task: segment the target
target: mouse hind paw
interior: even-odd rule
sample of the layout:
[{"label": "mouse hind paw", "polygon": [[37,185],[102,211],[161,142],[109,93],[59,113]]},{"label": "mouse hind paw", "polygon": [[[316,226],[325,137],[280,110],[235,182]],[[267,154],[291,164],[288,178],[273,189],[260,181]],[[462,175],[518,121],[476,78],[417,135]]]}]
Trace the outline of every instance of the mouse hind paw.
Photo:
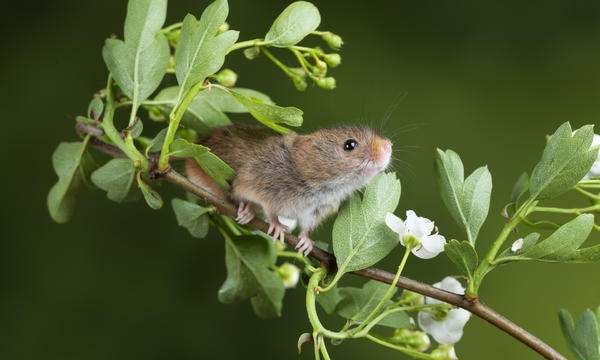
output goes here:
[{"label": "mouse hind paw", "polygon": [[304,254],[302,255],[306,256],[313,250],[314,246],[314,242],[309,238],[308,234],[300,234],[299,238],[299,242],[297,244],[295,248],[298,252]]},{"label": "mouse hind paw", "polygon": [[288,227],[284,225],[276,218],[275,219],[271,219],[269,223],[269,228],[266,234],[272,236],[273,240],[277,241],[278,240],[283,243],[285,240],[285,234],[288,230]]},{"label": "mouse hind paw", "polygon": [[240,202],[238,206],[237,216],[235,220],[240,224],[242,225],[246,225],[247,224],[254,219],[255,215],[255,213],[253,209],[251,204],[246,202]]}]

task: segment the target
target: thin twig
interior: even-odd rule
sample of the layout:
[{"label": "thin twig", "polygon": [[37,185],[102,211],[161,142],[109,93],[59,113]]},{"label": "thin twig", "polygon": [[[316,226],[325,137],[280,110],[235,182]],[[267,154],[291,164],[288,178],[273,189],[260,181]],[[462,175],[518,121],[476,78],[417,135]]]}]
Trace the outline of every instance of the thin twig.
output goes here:
[{"label": "thin twig", "polygon": [[[484,304],[478,299],[466,299],[464,296],[438,289],[430,285],[401,276],[396,287],[418,293],[465,309],[510,335],[530,348],[546,359],[553,360],[567,360],[564,356],[535,336]],[[174,185],[203,199],[207,202],[215,206],[220,213],[232,217],[237,216],[237,208],[227,200],[220,197],[208,190],[193,183],[186,177],[171,169],[163,174],[163,178]],[[389,284],[394,280],[394,274],[374,267],[352,272],[356,275]],[[309,255],[330,271],[335,271],[336,263],[333,255],[315,246]],[[96,139],[92,139],[91,145],[99,150],[111,156],[121,155],[119,149],[103,143]],[[256,218],[247,226],[266,232],[268,228],[268,224],[261,220]],[[298,238],[290,234],[286,234],[286,242],[294,248],[298,242]]]}]

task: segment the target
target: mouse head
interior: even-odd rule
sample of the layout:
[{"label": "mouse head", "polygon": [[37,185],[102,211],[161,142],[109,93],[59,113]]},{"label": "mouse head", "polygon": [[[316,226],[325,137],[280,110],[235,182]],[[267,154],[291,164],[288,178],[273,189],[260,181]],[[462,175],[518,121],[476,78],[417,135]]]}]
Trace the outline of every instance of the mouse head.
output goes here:
[{"label": "mouse head", "polygon": [[294,141],[294,161],[307,180],[316,182],[341,181],[349,181],[355,183],[357,187],[364,185],[376,175],[387,168],[390,162],[392,153],[392,144],[390,140],[365,127],[353,127],[349,126],[323,129],[307,135],[298,135]]}]

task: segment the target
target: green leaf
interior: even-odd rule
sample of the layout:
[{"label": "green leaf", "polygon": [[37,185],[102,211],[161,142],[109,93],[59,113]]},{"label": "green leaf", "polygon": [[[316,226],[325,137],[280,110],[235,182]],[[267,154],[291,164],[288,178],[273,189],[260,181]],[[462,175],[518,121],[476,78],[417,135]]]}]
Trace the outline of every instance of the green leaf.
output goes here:
[{"label": "green leaf", "polygon": [[588,309],[582,315],[575,324],[572,317],[568,311],[562,309],[559,313],[559,318],[562,332],[570,348],[579,360],[600,360],[599,335],[599,327],[594,312]]},{"label": "green leaf", "polygon": [[537,243],[541,235],[538,233],[532,233],[523,238],[523,243],[522,248],[514,252],[512,251],[511,247],[506,249],[498,256],[498,260],[510,257],[517,256],[527,251]]},{"label": "green leaf", "polygon": [[343,300],[343,296],[340,292],[340,287],[339,289],[337,286],[325,292],[319,293],[316,299],[319,304],[324,310],[326,313],[331,314],[335,313],[337,307],[339,303]]},{"label": "green leaf", "polygon": [[167,132],[168,128],[163,128],[150,142],[147,147],[146,151],[146,155],[151,152],[157,152],[161,151],[164,142],[166,137]]},{"label": "green leaf", "polygon": [[190,13],[184,19],[179,43],[175,54],[176,64],[175,69],[178,83],[181,87],[178,99],[182,99],[184,94],[195,85],[202,82],[209,76],[217,72],[223,65],[228,50],[237,40],[239,35],[238,31],[227,31],[218,35],[218,30],[225,21],[228,15],[228,4],[226,0],[216,0],[205,9],[199,21]]},{"label": "green leaf", "polygon": [[569,262],[580,263],[587,263],[596,262],[600,261],[600,245],[596,245],[590,247],[578,249],[575,253],[574,256],[569,259]]},{"label": "green leaf", "polygon": [[[336,312],[341,316],[356,323],[361,323],[366,320],[367,316],[373,311],[388,289],[390,285],[371,280],[364,284],[362,288],[348,287],[344,287],[339,289],[342,299],[337,308]],[[410,328],[410,317],[404,312],[398,312],[391,314],[380,321],[378,325],[394,328]],[[393,303],[390,299],[386,305],[392,305]]]},{"label": "green leaf", "polygon": [[556,197],[572,189],[586,174],[592,166],[598,155],[598,150],[591,148],[593,136],[593,125],[585,126],[574,132],[568,122],[559,127],[549,139],[541,159],[532,172],[530,183],[530,190],[532,197],[540,199],[548,199]]},{"label": "green leaf", "polygon": [[161,209],[163,205],[163,201],[159,193],[153,189],[146,183],[144,181],[141,176],[141,173],[137,173],[137,182],[140,189],[143,195],[145,200],[149,207],[155,210]]},{"label": "green leaf", "polygon": [[398,236],[385,225],[385,216],[387,212],[393,212],[396,208],[400,198],[401,186],[399,181],[394,173],[388,173],[379,175],[373,179],[367,187],[362,198],[357,194],[353,194],[340,211],[333,227],[333,248],[338,264],[338,274],[359,270],[371,266],[385,257],[399,242]]},{"label": "green leaf", "polygon": [[125,41],[114,39],[108,39],[103,50],[103,55],[105,62],[115,81],[126,96],[132,99],[134,110],[157,89],[165,74],[169,63],[170,51],[167,38],[159,32],[165,22],[167,6],[167,0],[130,0],[128,7],[128,12],[125,24]]},{"label": "green leaf", "polygon": [[466,241],[460,242],[457,240],[452,240],[445,245],[445,251],[450,260],[456,265],[461,272],[469,278],[471,278],[478,264],[478,256],[475,249],[473,247],[470,242]]},{"label": "green leaf", "polygon": [[171,203],[177,220],[177,224],[187,229],[192,236],[200,239],[205,238],[209,230],[209,220],[208,213],[210,212],[210,208],[203,207],[195,203],[179,199],[173,199]]},{"label": "green leaf", "polygon": [[67,143],[63,142],[57,148],[53,154],[52,159],[54,170],[58,177],[58,181],[51,189],[47,198],[47,204],[50,215],[55,222],[60,223],[65,223],[69,221],[73,214],[75,206],[76,195],[82,185],[96,166],[94,161],[90,154],[86,152],[87,142],[79,142]]},{"label": "green leaf", "polygon": [[[190,104],[185,113],[182,120],[185,126],[193,129],[201,134],[207,134],[214,128],[226,126],[231,124],[230,118],[224,113],[246,113],[249,111],[235,99],[229,92],[217,87],[213,87],[209,90],[201,91],[193,100]],[[164,89],[156,96],[155,100],[166,103],[159,107],[163,114],[168,115],[177,104],[177,100],[179,92],[179,87],[175,86]],[[272,100],[266,95],[254,90],[241,88],[234,88],[235,91],[258,99],[268,104],[273,104]]]},{"label": "green leaf", "polygon": [[226,256],[227,278],[219,290],[218,297],[221,302],[228,304],[234,303],[250,298],[255,313],[260,317],[269,318],[281,315],[282,301],[284,294],[284,288],[282,280],[271,268],[277,259],[273,242],[263,237],[255,235],[226,239]]},{"label": "green leaf", "polygon": [[107,192],[107,197],[111,200],[119,203],[125,201],[130,193],[135,176],[135,168],[132,160],[119,158],[120,159],[113,159],[94,172],[91,177],[92,182],[99,188]]},{"label": "green leaf", "polygon": [[235,174],[234,170],[227,164],[217,156],[211,152],[209,148],[198,144],[194,144],[184,139],[179,138],[172,143],[170,149],[170,156],[189,158],[193,158],[202,169],[210,176],[222,187],[228,189],[229,187],[228,180],[232,179]]},{"label": "green leaf", "polygon": [[303,122],[303,113],[300,109],[293,107],[281,107],[276,105],[265,103],[262,99],[230,89],[229,91],[250,113],[255,119],[276,131],[282,133],[288,132],[290,130],[278,124],[283,124],[296,127],[301,126]]},{"label": "green leaf", "polygon": [[94,97],[90,103],[88,107],[87,114],[88,117],[97,121],[101,119],[100,118],[103,112],[104,108],[104,103],[101,98],[97,97]]},{"label": "green leaf", "polygon": [[319,11],[313,4],[305,1],[298,1],[289,5],[277,18],[266,35],[265,40],[269,45],[277,47],[286,47],[295,45],[312,32],[316,30],[320,24],[321,18]]},{"label": "green leaf", "polygon": [[511,201],[516,204],[517,209],[520,204],[523,197],[528,192],[529,188],[529,177],[527,173],[523,173],[518,179],[513,188],[511,196]]},{"label": "green leaf", "polygon": [[492,178],[490,172],[486,166],[476,169],[465,181],[464,176],[464,167],[459,155],[451,150],[444,151],[437,149],[436,167],[437,179],[443,201],[454,219],[466,232],[468,240],[474,245],[480,230],[488,215],[492,188]]},{"label": "green leaf", "polygon": [[594,222],[594,216],[590,214],[583,214],[574,219],[562,226],[546,239],[538,243],[519,254],[519,257],[527,259],[546,261],[567,261],[571,258],[577,255],[576,250],[583,244],[590,234],[593,228]]}]

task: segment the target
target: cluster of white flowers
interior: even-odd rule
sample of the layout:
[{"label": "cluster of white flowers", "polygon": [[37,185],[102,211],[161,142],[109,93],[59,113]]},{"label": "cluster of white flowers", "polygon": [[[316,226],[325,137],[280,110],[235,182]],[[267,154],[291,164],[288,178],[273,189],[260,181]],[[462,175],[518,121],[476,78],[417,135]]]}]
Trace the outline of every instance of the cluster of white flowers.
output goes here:
[{"label": "cluster of white flowers", "polygon": [[[600,150],[598,156],[592,167],[588,173],[584,178],[584,180],[588,180],[594,178],[600,178]],[[592,147],[600,146],[600,135],[595,134],[593,140]]]},{"label": "cluster of white flowers", "polygon": [[[430,259],[443,252],[446,242],[446,238],[438,233],[433,221],[426,218],[417,216],[414,211],[408,210],[404,221],[395,215],[390,213],[386,214],[385,221],[388,227],[397,234],[402,245],[411,247],[411,252],[416,256],[423,259]],[[437,351],[444,354],[443,358],[456,359],[453,345],[459,341],[463,334],[463,329],[471,315],[469,311],[459,308],[453,308],[446,311],[419,311],[418,316],[419,327],[426,333],[433,337],[440,345]],[[434,287],[461,295],[465,294],[465,289],[454,277],[446,277],[440,282],[433,285]],[[425,297],[424,304],[441,304],[442,302],[433,298]]]}]

